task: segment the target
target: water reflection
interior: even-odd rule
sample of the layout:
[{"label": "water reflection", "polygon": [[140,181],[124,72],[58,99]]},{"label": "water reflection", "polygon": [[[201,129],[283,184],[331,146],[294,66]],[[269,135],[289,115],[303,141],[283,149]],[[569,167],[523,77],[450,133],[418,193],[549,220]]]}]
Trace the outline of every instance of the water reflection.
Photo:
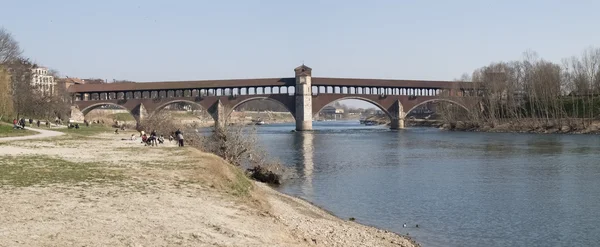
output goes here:
[{"label": "water reflection", "polygon": [[314,136],[312,132],[301,132],[296,135],[301,145],[301,158],[299,163],[302,167],[303,180],[302,187],[302,192],[306,195],[313,196],[313,184],[314,158]]}]

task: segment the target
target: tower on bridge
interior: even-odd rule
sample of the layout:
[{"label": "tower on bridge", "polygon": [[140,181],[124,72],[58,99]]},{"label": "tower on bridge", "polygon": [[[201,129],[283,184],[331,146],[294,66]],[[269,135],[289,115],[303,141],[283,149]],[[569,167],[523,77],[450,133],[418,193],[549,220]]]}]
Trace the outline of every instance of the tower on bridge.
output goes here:
[{"label": "tower on bridge", "polygon": [[312,91],[311,79],[312,69],[304,64],[294,69],[295,73],[295,104],[296,112],[295,116],[296,122],[296,130],[299,131],[312,130],[312,122],[313,118],[312,113]]}]

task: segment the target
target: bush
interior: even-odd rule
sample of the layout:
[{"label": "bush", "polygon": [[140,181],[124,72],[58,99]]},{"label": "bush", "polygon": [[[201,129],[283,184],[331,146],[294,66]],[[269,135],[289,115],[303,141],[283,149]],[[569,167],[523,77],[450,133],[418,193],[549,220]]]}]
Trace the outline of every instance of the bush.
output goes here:
[{"label": "bush", "polygon": [[258,139],[255,128],[251,127],[235,126],[229,126],[225,127],[215,128],[214,132],[208,137],[203,139],[201,150],[213,153],[221,157],[230,163],[240,167],[250,167],[247,170],[249,176],[257,181],[274,184],[280,184],[284,173],[283,167],[277,162],[270,158],[264,150],[258,144]]},{"label": "bush", "polygon": [[184,129],[185,127],[183,124],[173,121],[169,113],[163,113],[159,112],[159,113],[153,115],[148,118],[143,120],[138,126],[137,130],[140,131],[144,130],[147,134],[154,130],[157,132],[157,135],[163,135],[168,137],[170,133],[175,131],[178,129]]}]

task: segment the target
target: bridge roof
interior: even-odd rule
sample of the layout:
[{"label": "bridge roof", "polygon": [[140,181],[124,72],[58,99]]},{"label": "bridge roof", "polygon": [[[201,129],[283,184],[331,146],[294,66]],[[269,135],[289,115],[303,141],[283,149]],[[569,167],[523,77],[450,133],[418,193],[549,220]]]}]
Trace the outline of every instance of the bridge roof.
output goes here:
[{"label": "bridge roof", "polygon": [[[295,78],[264,78],[260,79],[244,79],[222,80],[179,81],[148,82],[130,83],[85,84],[79,84],[73,85],[67,90],[71,93],[86,92],[86,93],[99,92],[140,91],[138,90],[169,90],[207,88],[230,88],[253,87],[284,86],[291,86],[295,85]],[[447,81],[400,80],[380,79],[336,78],[312,77],[312,85],[317,86],[351,86],[374,87],[396,87],[419,88],[455,88],[459,87],[461,82]]]},{"label": "bridge roof", "polygon": [[212,80],[190,81],[173,81],[151,82],[125,83],[90,84],[74,85],[70,87],[68,91],[72,93],[79,92],[98,92],[125,91],[148,90],[168,90],[185,89],[208,88],[225,88],[248,87],[273,86],[283,86],[287,85],[291,86],[295,85],[295,78],[264,78],[260,79],[245,79],[223,80]]},{"label": "bridge roof", "polygon": [[384,79],[372,79],[350,78],[334,78],[316,77],[312,77],[312,85],[321,86],[359,86],[388,87],[396,87],[419,88],[451,88],[458,87],[461,82],[451,81],[437,81],[415,80],[406,80]]}]

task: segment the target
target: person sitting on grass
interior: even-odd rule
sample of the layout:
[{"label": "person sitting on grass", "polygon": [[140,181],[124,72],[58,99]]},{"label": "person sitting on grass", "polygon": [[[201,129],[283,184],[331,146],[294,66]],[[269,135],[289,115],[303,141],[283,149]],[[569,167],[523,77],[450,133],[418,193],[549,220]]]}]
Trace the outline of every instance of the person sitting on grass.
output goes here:
[{"label": "person sitting on grass", "polygon": [[143,142],[146,146],[147,144],[148,136],[145,134],[143,134],[141,138],[142,138],[142,144]]},{"label": "person sitting on grass", "polygon": [[159,139],[158,137],[158,142],[159,144],[163,144],[164,143],[164,139],[163,135],[160,135]]}]

